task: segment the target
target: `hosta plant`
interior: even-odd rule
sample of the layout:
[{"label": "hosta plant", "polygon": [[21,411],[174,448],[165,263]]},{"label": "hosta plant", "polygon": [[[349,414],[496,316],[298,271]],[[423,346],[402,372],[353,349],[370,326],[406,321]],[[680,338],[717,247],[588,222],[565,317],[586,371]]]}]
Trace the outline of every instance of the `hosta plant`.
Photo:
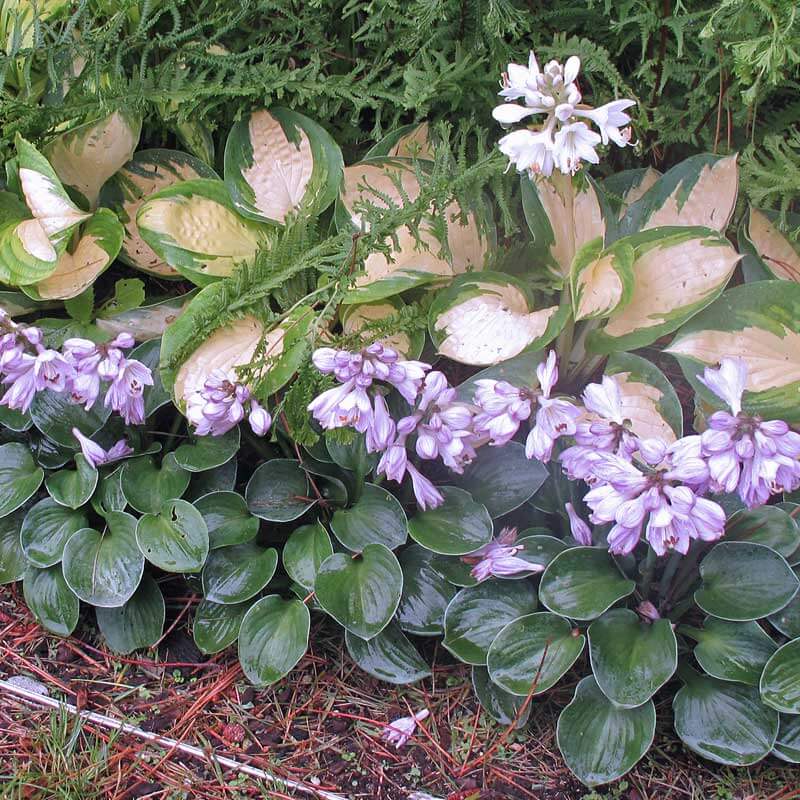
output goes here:
[{"label": "hosta plant", "polygon": [[[540,67],[532,56],[527,66],[509,64],[495,117],[502,124],[532,123],[504,135],[499,152],[469,160],[445,126],[412,125],[392,133],[347,165],[327,128],[293,108],[255,108],[226,131],[218,164],[163,147],[135,150],[142,120],[119,113],[77,125],[35,145],[19,136],[0,203],[1,304],[0,581],[19,581],[32,614],[50,631],[64,636],[76,629],[83,601],[112,649],[126,653],[159,641],[166,611],[159,583],[165,572],[183,576],[200,597],[191,630],[205,654],[236,646],[244,675],[260,686],[282,679],[302,660],[315,617],[339,626],[352,660],[372,676],[402,685],[431,675],[424,638],[438,637],[451,656],[471,666],[474,689],[485,710],[506,725],[523,726],[540,696],[568,674],[582,677],[558,722],[557,740],[569,768],[588,786],[613,780],[632,768],[653,742],[656,692],[672,692],[675,730],[689,748],[719,763],[748,765],[768,755],[800,761],[799,457],[800,303],[795,247],[764,213],[750,208],[731,237],[738,192],[737,156],[694,155],[662,174],[646,168],[594,179],[581,162],[598,163],[602,147],[630,145],[631,100],[592,108],[581,101],[577,58]],[[520,173],[493,199],[507,156]],[[508,235],[515,216],[528,227],[516,242]]]}]

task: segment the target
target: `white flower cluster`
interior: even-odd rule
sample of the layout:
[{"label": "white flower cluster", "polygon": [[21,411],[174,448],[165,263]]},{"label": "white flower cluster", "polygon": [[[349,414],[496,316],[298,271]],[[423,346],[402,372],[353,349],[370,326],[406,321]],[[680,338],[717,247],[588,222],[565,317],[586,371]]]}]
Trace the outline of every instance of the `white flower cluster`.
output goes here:
[{"label": "white flower cluster", "polygon": [[[543,124],[510,132],[499,141],[499,147],[519,172],[528,171],[550,177],[555,167],[564,174],[575,174],[583,160],[594,164],[600,162],[595,147],[612,141],[622,148],[630,143],[629,115],[623,112],[636,103],[629,99],[615,100],[599,108],[593,108],[581,103],[582,97],[576,81],[580,67],[580,58],[571,55],[563,66],[555,60],[549,61],[541,72],[535,57],[531,51],[528,66],[510,63],[502,82],[503,87],[499,94],[508,101],[523,99],[524,105],[507,101],[493,109],[493,117],[504,126],[513,125],[532,115],[546,114]],[[584,119],[597,125],[599,133],[592,130]]]}]

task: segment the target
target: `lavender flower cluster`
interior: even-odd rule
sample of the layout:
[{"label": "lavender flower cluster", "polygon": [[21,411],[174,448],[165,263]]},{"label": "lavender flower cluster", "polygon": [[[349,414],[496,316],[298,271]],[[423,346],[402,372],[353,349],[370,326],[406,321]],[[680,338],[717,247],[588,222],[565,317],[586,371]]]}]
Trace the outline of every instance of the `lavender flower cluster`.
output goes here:
[{"label": "lavender flower cluster", "polygon": [[259,404],[247,387],[237,381],[235,376],[217,368],[205,380],[202,388],[193,393],[187,400],[187,417],[190,423],[195,426],[195,434],[202,436],[208,435],[220,436],[228,432],[247,416],[251,428],[256,435],[263,436],[270,430],[272,419],[268,411]]},{"label": "lavender flower cluster", "polygon": [[82,405],[89,411],[99,399],[102,388],[106,387],[104,405],[122,416],[128,425],[144,423],[144,387],[154,384],[151,370],[139,360],[127,358],[123,351],[132,347],[135,343],[133,337],[124,332],[108,343],[98,344],[84,338],[70,338],[63,343],[62,352],[43,346],[44,335],[39,328],[16,324],[6,312],[0,309],[0,374],[3,383],[8,387],[0,401],[0,405],[27,413],[37,393],[47,391],[66,395],[73,403]]},{"label": "lavender flower cluster", "polygon": [[[731,407],[712,415],[705,433],[686,436],[673,443],[636,436],[624,415],[622,399],[617,381],[608,376],[584,389],[582,406],[568,398],[551,396],[559,377],[555,352],[536,368],[539,389],[518,388],[505,381],[478,379],[472,403],[460,401],[444,375],[421,362],[401,360],[396,351],[377,343],[358,353],[322,347],[313,354],[314,363],[321,372],[335,376],[339,385],[321,394],[308,407],[323,428],[351,427],[365,434],[367,450],[382,453],[377,472],[398,483],[408,474],[421,509],[432,508],[444,502],[441,494],[410,460],[410,445],[420,460],[440,460],[455,473],[462,473],[481,445],[504,446],[516,435],[522,423],[533,418],[525,443],[526,456],[545,462],[551,460],[556,440],[570,436],[574,442],[558,458],[567,477],[590,485],[584,500],[591,512],[589,519],[595,525],[611,524],[607,539],[611,553],[630,553],[644,537],[659,556],[671,549],[686,554],[693,538],[711,542],[723,536],[726,517],[722,507],[706,494],[737,492],[747,508],[764,504],[773,493],[795,491],[800,485],[800,435],[781,421],[765,421],[742,411],[741,400],[747,376],[746,365],[739,359],[724,359],[719,369],[707,368],[701,380]],[[507,529],[495,540],[469,556],[476,579],[535,571],[535,567],[517,555],[521,548],[514,544],[516,533]],[[383,393],[374,386],[377,381],[397,389],[412,408],[412,412],[394,421]],[[574,538],[581,544],[593,544],[592,530],[569,503],[565,508]]]}]

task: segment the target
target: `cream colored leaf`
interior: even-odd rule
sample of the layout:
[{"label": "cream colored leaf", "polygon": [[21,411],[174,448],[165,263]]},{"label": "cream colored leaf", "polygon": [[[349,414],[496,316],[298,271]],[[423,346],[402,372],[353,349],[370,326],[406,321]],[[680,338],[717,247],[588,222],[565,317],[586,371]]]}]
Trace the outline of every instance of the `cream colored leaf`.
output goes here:
[{"label": "cream colored leaf", "polygon": [[661,413],[658,406],[664,394],[655,386],[631,379],[631,373],[614,373],[613,377],[617,383],[620,390],[623,418],[631,421],[633,433],[642,438],[659,438],[670,444],[676,441],[675,432]]},{"label": "cream colored leaf", "polygon": [[643,196],[658,180],[663,174],[649,166],[643,175],[641,180],[637,185],[633,186],[624,194],[621,208],[618,217],[622,218],[629,207]]},{"label": "cream colored leaf", "polygon": [[97,238],[93,236],[83,236],[72,254],[64,253],[59,259],[55,271],[47,278],[35,285],[36,289],[42,299],[67,299],[76,297],[92,284],[97,276],[103,271],[110,261],[109,255],[97,242]]},{"label": "cream colored leaf", "polygon": [[668,352],[689,357],[708,365],[717,365],[723,357],[738,357],[744,360],[748,368],[746,391],[758,392],[788,385],[800,381],[800,334],[783,327],[783,336],[759,327],[747,327],[736,331],[704,330],[683,335],[668,348]]},{"label": "cream colored leaf", "polygon": [[201,388],[207,376],[215,369],[220,369],[229,374],[232,379],[236,379],[235,367],[249,365],[259,344],[264,338],[266,350],[269,356],[276,357],[282,353],[284,332],[281,328],[276,328],[264,337],[264,327],[256,317],[246,316],[218,329],[193,352],[180,368],[175,379],[174,393],[177,399],[184,402],[192,394]]},{"label": "cream colored leaf", "polygon": [[314,165],[313,154],[310,141],[306,133],[299,127],[294,129],[299,141],[293,142],[288,139],[279,121],[264,109],[251,115],[249,122],[249,136],[253,151],[253,164],[242,171],[242,175],[253,190],[255,208],[267,218],[281,222],[300,205],[306,188],[312,176]]},{"label": "cream colored leaf", "polygon": [[796,282],[800,282],[800,255],[786,238],[770,221],[765,215],[756,209],[751,208],[749,214],[748,236],[757,250],[759,255],[766,263],[771,272],[779,278]]},{"label": "cream colored leaf", "polygon": [[611,252],[602,256],[580,272],[576,281],[576,286],[578,301],[575,316],[576,321],[614,309],[620,302],[623,292],[623,282],[614,268],[615,253]]},{"label": "cream colored leaf", "polygon": [[476,365],[491,365],[505,360],[518,354],[533,341],[543,335],[551,318],[558,310],[558,305],[531,312],[524,294],[513,286],[477,282],[474,287],[480,293],[450,307],[437,318],[435,325],[436,330],[445,332],[445,336],[438,349],[441,354],[460,362]]},{"label": "cream colored leaf", "polygon": [[604,331],[608,336],[617,337],[666,323],[672,313],[707,299],[728,281],[741,257],[733,248],[727,245],[707,245],[703,239],[691,239],[677,243],[668,241],[664,246],[656,246],[638,255],[634,265],[635,282],[632,297],[628,304],[612,315]]},{"label": "cream colored leaf", "polygon": [[[373,303],[349,307],[342,323],[344,334],[352,334],[361,331],[367,323],[385,319],[396,314],[398,309],[390,303]],[[400,332],[378,340],[383,344],[396,350],[406,358],[409,354],[411,346],[410,337],[404,332]]]},{"label": "cream colored leaf", "polygon": [[129,333],[138,341],[144,341],[162,336],[168,326],[180,316],[190,301],[194,293],[181,297],[175,297],[150,306],[144,306],[117,314],[108,318],[98,318],[96,324],[102,330],[114,336],[123,332]]},{"label": "cream colored leaf", "polygon": [[701,226],[724,232],[729,223],[735,207],[738,191],[738,175],[737,154],[721,159],[713,164],[703,166],[697,181],[692,187],[688,197],[684,197],[685,189],[682,181],[663,204],[649,218],[643,228],[645,230],[661,226]]},{"label": "cream colored leaf", "polygon": [[17,225],[15,232],[25,251],[34,258],[47,262],[57,261],[57,253],[49,239],[41,221],[36,219],[30,219],[22,222]]},{"label": "cream colored leaf", "polygon": [[20,182],[26,203],[31,212],[40,223],[46,235],[51,238],[89,218],[91,214],[83,212],[73,203],[62,195],[61,189],[50,178],[35,170],[27,168],[19,168],[19,174]]},{"label": "cream colored leaf", "polygon": [[360,201],[382,209],[389,207],[382,197],[386,196],[395,205],[402,206],[405,202],[402,194],[397,185],[401,184],[403,192],[412,203],[419,196],[420,188],[413,170],[399,162],[379,163],[374,164],[363,162],[345,168],[342,189],[340,196],[341,201],[347,210],[354,225],[360,228],[362,224],[361,215],[354,210],[354,205]]},{"label": "cream colored leaf", "polygon": [[62,182],[77,189],[87,200],[93,209],[96,205],[100,189],[105,182],[129,161],[138,143],[142,120],[133,121],[122,112],[114,112],[110,115],[93,123],[89,123],[59,135],[45,147],[44,152]]},{"label": "cream colored leaf", "polygon": [[391,157],[404,157],[408,158],[415,157],[421,159],[433,159],[433,154],[429,138],[429,127],[426,121],[417,126],[411,132],[400,137],[396,143],[389,151],[387,155]]}]

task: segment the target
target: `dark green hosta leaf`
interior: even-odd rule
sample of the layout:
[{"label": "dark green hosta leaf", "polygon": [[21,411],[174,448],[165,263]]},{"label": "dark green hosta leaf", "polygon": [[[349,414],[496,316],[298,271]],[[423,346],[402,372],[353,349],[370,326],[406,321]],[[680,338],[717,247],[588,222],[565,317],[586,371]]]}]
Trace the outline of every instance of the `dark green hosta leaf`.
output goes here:
[{"label": "dark green hosta leaf", "polygon": [[286,459],[273,459],[259,466],[252,475],[245,489],[245,496],[250,513],[268,521],[289,522],[299,517],[312,506],[314,501],[309,499],[310,488],[307,476],[297,461]]},{"label": "dark green hosta leaf", "polygon": [[207,529],[202,516],[190,503],[182,500],[167,500],[158,513],[149,513],[141,516],[136,529],[136,538],[140,549],[145,558],[157,567],[169,572],[199,572],[203,567],[209,552],[209,541]]},{"label": "dark green hosta leaf", "polygon": [[344,445],[333,433],[327,433],[325,439],[327,450],[333,462],[342,468],[364,477],[375,468],[380,456],[378,453],[371,454],[367,453],[364,434],[355,434],[352,440]]},{"label": "dark green hosta leaf", "polygon": [[685,633],[698,642],[694,650],[695,657],[704,671],[713,677],[723,680],[742,683],[753,686],[757,686],[765,664],[778,647],[756,621],[742,622],[732,622],[708,616],[703,624],[703,630],[689,629]]},{"label": "dark green hosta leaf", "polygon": [[61,505],[75,510],[87,503],[94,492],[98,482],[98,472],[86,460],[81,453],[75,457],[76,470],[64,469],[49,476],[45,482],[46,489],[52,498]]},{"label": "dark green hosta leaf", "polygon": [[334,552],[327,530],[319,521],[312,524],[301,526],[294,530],[285,544],[282,552],[283,564],[286,571],[290,578],[309,591],[313,589],[320,566],[328,556]]},{"label": "dark green hosta leaf", "polygon": [[[525,701],[525,698],[510,694],[492,682],[486,667],[476,665],[472,667],[472,683],[475,694],[484,710],[501,725],[508,726],[512,724],[517,717],[519,710]],[[523,727],[527,723],[531,710],[531,704],[528,704],[514,726],[518,729]]]},{"label": "dark green hosta leaf", "polygon": [[539,591],[540,600],[550,611],[575,620],[591,620],[598,617],[619,600],[633,593],[636,584],[623,576],[610,554],[604,549],[585,547],[577,547],[566,550],[555,557],[548,566],[542,576]]},{"label": "dark green hosta leaf", "polygon": [[587,676],[578,685],[573,699],[560,715],[557,726],[558,745],[568,767],[585,785],[592,787],[618,779],[632,768],[649,749],[654,737],[656,717],[652,699],[637,708],[618,708],[603,694],[593,676]]},{"label": "dark green hosta leaf", "polygon": [[582,653],[586,637],[573,630],[568,620],[548,612],[541,612],[521,617],[507,625],[497,634],[488,651],[487,664],[492,681],[508,692],[524,697],[530,693],[534,682],[538,677],[534,694],[539,694],[551,688],[567,671]]},{"label": "dark green hosta leaf", "polygon": [[447,483],[469,492],[473,499],[485,506],[492,518],[497,518],[519,507],[536,493],[548,476],[548,470],[540,461],[526,459],[524,446],[518,442],[512,441],[502,447],[487,447],[482,449],[479,457],[465,468],[463,475],[448,474]]},{"label": "dark green hosta leaf", "polygon": [[261,599],[248,610],[242,621],[239,633],[239,659],[244,673],[250,681],[258,685],[264,685],[276,682],[286,675],[298,662],[306,652],[310,626],[310,615],[307,607],[298,599],[285,600],[277,595],[270,595]]},{"label": "dark green hosta leaf", "polygon": [[491,540],[493,528],[492,521],[485,506],[474,501],[468,492],[454,487],[444,487],[440,489],[445,502],[437,508],[419,512],[409,520],[408,527],[411,537],[417,542],[435,553],[446,555],[463,555],[475,551]]},{"label": "dark green hosta leaf", "polygon": [[74,450],[63,447],[50,440],[46,436],[42,435],[37,438],[31,437],[29,442],[38,465],[47,470],[53,470],[61,468],[67,464],[73,459],[75,454]]},{"label": "dark green hosta leaf", "polygon": [[380,543],[390,549],[394,549],[406,543],[408,532],[408,524],[405,512],[397,499],[382,487],[366,483],[359,499],[351,508],[337,510],[331,520],[331,530],[339,541],[351,551],[360,552],[367,544]]},{"label": "dark green hosta leaf", "polygon": [[231,459],[230,461],[217,468],[201,473],[193,473],[189,487],[184,495],[184,499],[194,501],[210,493],[222,491],[233,491],[235,487],[237,478],[238,464],[237,459]]},{"label": "dark green hosta leaf", "polygon": [[792,714],[800,714],[800,638],[789,641],[779,648],[767,661],[760,679],[759,687],[762,701],[767,705],[781,712]]},{"label": "dark green hosta leaf", "polygon": [[[34,494],[41,484],[44,477],[44,471],[35,465],[30,450],[25,445],[17,443],[10,443],[0,446],[0,519],[10,514],[22,505]],[[50,392],[44,392],[40,394],[53,394]]]},{"label": "dark green hosta leaf", "polygon": [[105,406],[100,398],[88,412],[82,406],[71,403],[67,393],[59,393],[47,391],[37,393],[30,410],[30,414],[37,429],[53,442],[74,452],[79,445],[71,429],[76,427],[85,435],[90,437],[103,427],[111,415],[111,408]]},{"label": "dark green hosta leaf", "polygon": [[561,552],[568,549],[568,545],[562,540],[547,534],[531,533],[535,531],[543,531],[547,529],[532,528],[521,533],[515,544],[524,547],[521,551],[517,552],[516,556],[538,567],[546,568],[553,559]]},{"label": "dark green hosta leaf", "polygon": [[238,425],[225,434],[220,436],[197,436],[192,443],[183,444],[176,449],[174,454],[177,465],[192,473],[203,472],[218,467],[232,459],[240,447],[240,431]]},{"label": "dark green hosta leaf", "polygon": [[241,623],[247,611],[253,605],[250,601],[237,604],[219,604],[203,599],[196,609],[193,625],[193,633],[195,644],[204,654],[212,654],[220,652],[235,642],[239,634]]},{"label": "dark green hosta leaf", "polygon": [[333,553],[320,566],[315,583],[316,598],[322,608],[345,628],[363,639],[371,639],[383,630],[394,615],[401,597],[403,578],[402,571],[395,555],[382,544],[370,544],[365,547],[360,555],[353,556],[345,553]]},{"label": "dark green hosta leaf", "polygon": [[97,624],[111,650],[118,653],[124,654],[154,645],[162,635],[165,618],[165,603],[160,589],[151,575],[145,574],[138,588],[131,598],[123,606],[112,608],[96,608]]},{"label": "dark green hosta leaf", "polygon": [[23,511],[21,510],[15,513],[0,519],[0,585],[14,582],[22,578],[25,571],[27,562],[20,543],[20,530],[23,519]]},{"label": "dark green hosta leaf", "polygon": [[677,640],[668,619],[661,619],[649,624],[640,620],[636,613],[628,609],[621,608],[608,611],[590,625],[588,631],[591,663],[594,676],[600,689],[612,702],[621,707],[632,708],[642,705],[671,677],[677,666]]},{"label": "dark green hosta leaf", "polygon": [[220,548],[210,552],[202,572],[203,591],[207,599],[214,602],[226,604],[236,604],[250,599],[265,587],[273,576],[277,567],[278,553],[274,548],[264,548],[251,542]]},{"label": "dark green hosta leaf", "polygon": [[61,561],[65,544],[75,532],[88,526],[88,520],[84,513],[60,505],[50,498],[45,498],[30,508],[23,520],[20,532],[20,542],[26,558],[34,566],[41,568],[49,567]]},{"label": "dark green hosta leaf", "polygon": [[[453,585],[459,587],[468,587],[477,585],[478,581],[471,574],[474,564],[465,562],[461,557],[453,556],[448,556],[434,555],[431,561],[432,567],[444,578]],[[432,552],[426,548],[423,548],[428,552]]]},{"label": "dark green hosta leaf", "polygon": [[722,541],[715,545],[701,563],[699,569],[703,580],[700,588],[695,593],[695,602],[708,614],[732,621],[746,621],[758,619],[777,612],[788,604],[797,592],[800,582],[782,556],[767,546],[748,542],[732,542]]},{"label": "dark green hosta leaf", "polygon": [[65,579],[72,590],[81,600],[95,606],[106,607],[118,607],[125,603],[134,593],[142,578],[144,566],[144,559],[136,543],[136,519],[125,512],[112,512],[106,516],[107,529],[102,533],[86,527],[72,535],[64,547],[62,566]]},{"label": "dark green hosta leaf", "polygon": [[703,757],[722,764],[734,766],[745,766],[756,763],[770,752],[776,739],[779,725],[779,713],[763,704],[756,689],[737,683],[725,682],[687,670],[681,677],[686,682],[673,699],[675,729],[684,744]]},{"label": "dark green hosta leaf", "polygon": [[61,566],[57,564],[44,569],[29,566],[24,573],[23,594],[27,605],[38,622],[48,631],[59,636],[69,636],[77,626],[79,615],[79,599],[68,586],[63,576]]},{"label": "dark green hosta leaf", "polygon": [[398,611],[398,619],[401,629],[412,634],[429,636],[438,635],[443,632],[444,614],[448,604],[456,593],[456,589],[432,566],[433,554],[420,545],[414,543],[400,552],[399,559],[403,574],[403,590]]},{"label": "dark green hosta leaf", "polygon": [[790,602],[779,611],[772,614],[768,617],[770,624],[783,635],[790,639],[800,637],[800,591]]},{"label": "dark green hosta leaf", "polygon": [[122,467],[121,485],[128,502],[134,509],[142,513],[157,513],[166,502],[181,498],[189,483],[191,474],[178,465],[173,453],[168,453],[163,459],[159,468],[150,456],[130,460]]},{"label": "dark green hosta leaf", "polygon": [[92,506],[97,513],[103,516],[112,511],[124,511],[128,504],[122,488],[122,465],[111,473],[100,478],[97,489],[91,499]]},{"label": "dark green hosta leaf", "polygon": [[725,541],[744,541],[758,543],[768,546],[786,558],[792,555],[800,544],[800,532],[795,522],[787,512],[775,506],[763,506],[759,508],[741,510],[732,515],[726,524]]},{"label": "dark green hosta leaf", "polygon": [[531,614],[537,607],[536,589],[531,581],[505,581],[489,580],[475,586],[462,589],[457,593],[446,609],[444,625],[445,629],[444,646],[461,660],[470,664],[485,665],[488,651],[496,635],[507,625],[520,617]]},{"label": "dark green hosta leaf", "polygon": [[260,525],[259,520],[248,512],[246,502],[242,496],[233,491],[221,491],[208,494],[194,501],[193,505],[200,512],[207,526],[210,549],[242,544],[255,538],[258,533]]},{"label": "dark green hosta leaf", "polygon": [[145,418],[150,417],[155,411],[171,402],[171,398],[168,392],[163,387],[159,368],[161,340],[160,336],[143,342],[130,352],[130,357],[139,360],[151,369],[154,382],[152,386],[145,387],[144,394]]},{"label": "dark green hosta leaf", "polygon": [[773,755],[787,762],[798,764],[800,763],[800,715],[795,715],[781,714],[779,733],[772,752]]},{"label": "dark green hosta leaf", "polygon": [[0,425],[13,431],[18,432],[24,432],[30,429],[33,423],[29,413],[23,413],[15,409],[11,409],[5,406],[0,406]]},{"label": "dark green hosta leaf", "polygon": [[415,682],[431,674],[429,667],[400,629],[396,623],[390,623],[381,633],[369,640],[362,639],[348,631],[345,636],[347,649],[351,657],[359,667],[369,674],[381,680],[396,684],[407,684]]}]

